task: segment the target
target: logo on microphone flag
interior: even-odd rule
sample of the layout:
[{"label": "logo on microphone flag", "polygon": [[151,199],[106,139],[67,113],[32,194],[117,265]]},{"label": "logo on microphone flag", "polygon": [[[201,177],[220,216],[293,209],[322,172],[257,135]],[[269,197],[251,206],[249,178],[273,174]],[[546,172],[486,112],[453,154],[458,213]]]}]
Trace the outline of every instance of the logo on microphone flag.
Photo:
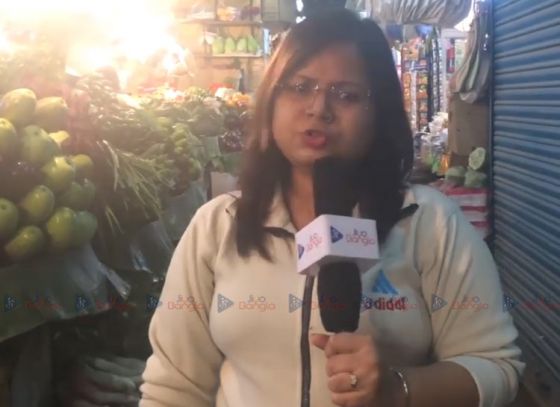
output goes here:
[{"label": "logo on microphone flag", "polygon": [[220,313],[223,311],[224,311],[234,305],[234,302],[232,301],[226,297],[220,294],[218,294],[218,313]]},{"label": "logo on microphone flag", "polygon": [[442,298],[434,294],[432,294],[432,301],[431,308],[432,312],[435,312],[441,309],[447,305],[447,301],[446,301]]},{"label": "logo on microphone flag", "polygon": [[381,270],[376,280],[372,289],[373,293],[378,293],[396,296],[400,294],[398,292],[386,276],[383,270]]},{"label": "logo on microphone flag", "polygon": [[340,231],[335,228],[331,226],[330,229],[331,235],[331,239],[332,243],[335,243],[343,239],[344,236],[343,235]]},{"label": "logo on microphone flag", "polygon": [[300,260],[305,251],[305,247],[299,244],[297,245],[298,253],[298,257]]},{"label": "logo on microphone flag", "polygon": [[291,294],[289,294],[289,312],[291,313],[297,310],[302,307],[303,303],[303,301],[299,298]]}]

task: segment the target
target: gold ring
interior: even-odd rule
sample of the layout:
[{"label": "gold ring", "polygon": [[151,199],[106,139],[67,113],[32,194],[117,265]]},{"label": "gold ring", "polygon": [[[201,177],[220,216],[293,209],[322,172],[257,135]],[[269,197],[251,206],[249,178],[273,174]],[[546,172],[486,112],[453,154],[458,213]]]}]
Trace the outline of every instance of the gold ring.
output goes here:
[{"label": "gold ring", "polygon": [[352,374],[350,374],[350,385],[352,389],[356,389],[356,388],[358,384],[358,379],[356,375]]}]

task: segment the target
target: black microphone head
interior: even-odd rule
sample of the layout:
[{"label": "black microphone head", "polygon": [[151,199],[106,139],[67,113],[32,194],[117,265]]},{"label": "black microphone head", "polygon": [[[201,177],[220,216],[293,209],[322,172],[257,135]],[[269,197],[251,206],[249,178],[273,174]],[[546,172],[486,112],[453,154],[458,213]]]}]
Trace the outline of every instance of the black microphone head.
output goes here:
[{"label": "black microphone head", "polygon": [[324,326],[327,331],[336,333],[343,332],[354,332],[358,328],[362,297],[361,275],[356,264],[351,262],[337,262],[325,265],[321,267],[318,277],[318,293],[321,319]]},{"label": "black microphone head", "polygon": [[[354,332],[358,327],[362,295],[360,271],[354,262],[337,262],[321,266],[318,278],[318,293],[320,305],[320,313],[322,322],[327,332]],[[360,166],[357,160],[351,161],[329,156],[315,161],[313,169],[313,177],[315,208],[315,216],[326,214],[345,216],[351,216],[353,209],[358,202],[360,179]]]},{"label": "black microphone head", "polygon": [[315,209],[315,215],[319,216],[324,214],[328,214],[344,216],[351,216],[353,209],[358,201],[359,189],[360,167],[357,162],[329,156],[315,161],[313,169],[313,178]]}]

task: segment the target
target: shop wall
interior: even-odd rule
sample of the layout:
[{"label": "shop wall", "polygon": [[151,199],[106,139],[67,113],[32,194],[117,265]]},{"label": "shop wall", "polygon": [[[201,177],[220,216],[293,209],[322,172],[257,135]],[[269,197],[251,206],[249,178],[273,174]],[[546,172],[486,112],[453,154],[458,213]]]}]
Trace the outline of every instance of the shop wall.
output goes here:
[{"label": "shop wall", "polygon": [[493,145],[493,176],[495,219],[495,255],[505,287],[504,307],[512,312],[520,332],[520,342],[528,365],[525,383],[546,405],[560,406],[559,386],[560,382],[560,302],[560,24],[560,0],[493,0],[494,28]]}]

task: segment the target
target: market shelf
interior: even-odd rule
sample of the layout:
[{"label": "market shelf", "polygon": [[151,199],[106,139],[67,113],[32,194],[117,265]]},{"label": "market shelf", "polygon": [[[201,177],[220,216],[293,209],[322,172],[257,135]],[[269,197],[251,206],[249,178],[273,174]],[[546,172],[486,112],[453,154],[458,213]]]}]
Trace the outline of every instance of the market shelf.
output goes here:
[{"label": "market shelf", "polygon": [[264,55],[244,54],[225,54],[215,55],[209,54],[197,53],[193,55],[197,56],[196,57],[212,59],[233,59],[237,58],[244,59],[262,59],[266,57]]},{"label": "market shelf", "polygon": [[256,27],[262,27],[263,23],[259,21],[230,21],[208,20],[188,20],[184,19],[177,22],[181,24],[202,25],[208,26],[227,27],[243,26]]}]

